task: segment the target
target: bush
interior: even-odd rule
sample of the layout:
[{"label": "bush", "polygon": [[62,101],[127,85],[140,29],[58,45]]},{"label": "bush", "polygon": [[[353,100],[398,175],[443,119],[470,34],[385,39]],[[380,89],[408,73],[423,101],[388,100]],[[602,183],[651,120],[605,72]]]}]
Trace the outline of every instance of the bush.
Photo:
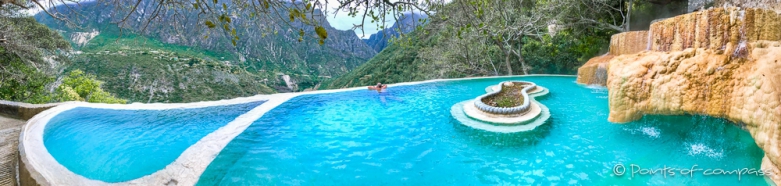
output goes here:
[{"label": "bush", "polygon": [[0,74],[0,99],[7,100],[31,103],[45,103],[50,102],[51,98],[46,90],[46,85],[54,82],[54,78],[41,72],[34,68],[24,63],[20,57],[7,51],[0,45]]},{"label": "bush", "polygon": [[500,96],[496,101],[497,106],[500,107],[513,107],[515,105],[515,101],[510,97],[506,96]]},{"label": "bush", "polygon": [[534,38],[524,38],[525,45],[521,48],[527,64],[533,69],[528,73],[553,74],[576,74],[579,67],[591,58],[606,51],[609,44],[609,38],[614,33],[602,31],[590,31],[588,34],[584,33],[574,33],[571,31],[565,30],[552,37],[548,35],[544,35],[541,40]]},{"label": "bush", "polygon": [[86,74],[80,70],[75,70],[70,72],[68,76],[64,78],[62,84],[60,85],[55,93],[56,97],[61,101],[85,101],[93,103],[120,103],[124,104],[128,100],[117,98],[101,89],[100,87],[103,82],[96,80],[95,76],[91,74]]}]

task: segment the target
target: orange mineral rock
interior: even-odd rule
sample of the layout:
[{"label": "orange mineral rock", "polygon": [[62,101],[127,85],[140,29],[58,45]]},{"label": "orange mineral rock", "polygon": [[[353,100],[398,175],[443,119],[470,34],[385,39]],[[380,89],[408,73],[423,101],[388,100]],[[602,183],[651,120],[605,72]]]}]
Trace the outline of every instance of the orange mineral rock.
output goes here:
[{"label": "orange mineral rock", "polygon": [[614,122],[627,122],[639,119],[646,114],[670,115],[675,114],[706,114],[711,116],[725,118],[745,126],[757,143],[765,152],[765,157],[762,162],[763,169],[775,172],[770,177],[776,184],[781,183],[781,173],[778,166],[781,161],[781,16],[774,10],[729,8],[716,8],[678,16],[654,23],[650,26],[650,50],[641,52],[629,53],[637,50],[635,46],[623,44],[625,48],[612,49],[614,43],[630,43],[632,42],[611,41],[611,50],[620,53],[604,62],[603,57],[591,59],[602,63],[590,62],[579,69],[579,83],[600,82],[598,77],[587,75],[597,73],[589,66],[598,66],[607,63],[607,86],[609,93],[610,114],[608,120]]}]

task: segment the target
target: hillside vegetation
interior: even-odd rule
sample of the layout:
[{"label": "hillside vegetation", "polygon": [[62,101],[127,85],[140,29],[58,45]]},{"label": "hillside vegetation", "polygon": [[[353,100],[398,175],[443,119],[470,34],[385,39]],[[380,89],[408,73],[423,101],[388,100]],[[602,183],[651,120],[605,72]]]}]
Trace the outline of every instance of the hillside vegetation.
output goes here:
[{"label": "hillside vegetation", "polygon": [[[86,2],[72,8],[83,16],[65,14],[79,26],[73,26],[42,13],[36,15],[38,21],[58,30],[74,45],[75,50],[82,50],[83,53],[74,55],[75,64],[65,70],[82,69],[86,72],[96,74],[98,79],[106,82],[107,88],[121,97],[140,102],[182,102],[208,100],[267,93],[298,91],[315,88],[323,81],[343,74],[372,58],[376,53],[351,31],[335,30],[323,17],[322,26],[328,33],[328,39],[322,44],[306,35],[301,40],[299,28],[306,33],[314,32],[314,27],[295,21],[287,24],[283,18],[265,19],[249,16],[253,12],[235,12],[244,15],[232,18],[232,34],[212,30],[197,22],[198,12],[187,9],[177,12],[181,15],[163,15],[145,28],[144,22],[129,22],[120,29],[113,23],[124,17],[111,17],[126,14],[125,9],[117,8],[112,4]],[[137,11],[129,14],[129,20],[146,20],[144,12],[154,10],[154,1],[144,0],[140,4]],[[160,53],[154,55],[135,55],[153,50]],[[193,59],[201,63],[191,64],[180,59]],[[106,51],[109,55],[100,55],[95,53]],[[61,6],[58,10],[69,10]],[[284,14],[288,10],[278,9]],[[140,79],[128,77],[137,75]],[[321,14],[318,10],[311,14]]]},{"label": "hillside vegetation", "polygon": [[95,74],[97,78],[105,82],[104,88],[115,93],[120,97],[128,99],[133,102],[188,102],[225,99],[251,95],[275,93],[276,91],[265,84],[269,78],[273,78],[273,74],[263,73],[251,74],[241,64],[216,60],[224,58],[217,54],[185,47],[167,44],[141,36],[123,36],[120,40],[107,34],[100,34],[82,46],[80,54],[73,56],[74,63],[68,67],[66,71],[81,69],[88,73]]},{"label": "hillside vegetation", "polygon": [[[604,53],[607,49],[609,38],[616,31],[591,27],[573,27],[557,29],[548,29],[549,24],[542,18],[537,19],[533,16],[545,16],[547,9],[532,10],[540,5],[528,4],[516,4],[506,1],[498,1],[494,4],[475,5],[462,0],[458,0],[447,5],[440,15],[430,17],[431,21],[422,28],[404,36],[396,42],[391,44],[372,59],[350,72],[328,82],[324,88],[342,88],[376,84],[377,82],[393,83],[443,78],[454,78],[522,74],[576,74],[578,67],[594,56]],[[480,18],[464,7],[475,7],[485,9],[486,11],[511,12],[512,8],[523,9],[531,13],[516,15],[522,20],[506,20],[511,16],[487,14]]]},{"label": "hillside vegetation", "polygon": [[69,65],[70,61],[66,54],[70,44],[56,32],[37,22],[32,18],[14,18],[0,17],[0,35],[10,39],[6,41],[0,42],[0,99],[31,103],[42,103],[68,101],[82,101],[106,103],[125,103],[126,100],[117,98],[102,89],[102,82],[95,79],[94,75],[86,74],[77,70],[57,81],[59,75],[63,67]]}]

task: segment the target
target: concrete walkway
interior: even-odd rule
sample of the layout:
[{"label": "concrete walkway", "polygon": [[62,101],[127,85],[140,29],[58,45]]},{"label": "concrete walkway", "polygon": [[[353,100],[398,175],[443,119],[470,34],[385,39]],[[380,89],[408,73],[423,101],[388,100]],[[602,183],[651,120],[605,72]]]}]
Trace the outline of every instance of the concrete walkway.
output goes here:
[{"label": "concrete walkway", "polygon": [[25,121],[0,116],[0,186],[17,186],[16,179],[18,144],[19,136],[21,127],[25,124]]}]

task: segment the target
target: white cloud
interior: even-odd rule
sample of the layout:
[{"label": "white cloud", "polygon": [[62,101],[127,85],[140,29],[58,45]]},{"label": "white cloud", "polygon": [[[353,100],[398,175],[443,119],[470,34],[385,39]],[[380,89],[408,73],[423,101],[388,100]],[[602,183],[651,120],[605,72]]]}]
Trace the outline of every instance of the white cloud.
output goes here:
[{"label": "white cloud", "polygon": [[[361,15],[355,16],[357,17],[348,16],[346,12],[334,12],[333,10],[339,6],[339,3],[335,1],[331,1],[328,5],[327,3],[328,11],[327,19],[331,26],[340,30],[351,30],[355,24],[361,24],[362,19]],[[380,30],[377,23],[371,23],[371,19],[367,17],[363,26],[363,33],[360,28],[355,30],[357,36],[361,38],[368,38],[372,34],[376,33]],[[391,27],[395,21],[390,13],[385,20],[385,27]],[[452,2],[452,0],[439,0],[445,4]],[[395,2],[398,0],[390,0],[390,2]]]},{"label": "white cloud", "polygon": [[[356,35],[361,38],[368,38],[372,34],[376,33],[380,30],[378,27],[378,23],[371,23],[371,17],[368,17],[364,20],[362,16],[363,15],[349,16],[347,12],[337,12],[333,10],[339,6],[339,2],[330,2],[327,6],[328,9],[327,14],[327,19],[331,26],[339,30],[350,30],[356,25],[360,25],[362,21],[365,21],[363,26],[363,30],[360,28],[355,29]],[[391,27],[395,22],[389,13],[385,21],[385,27]]]},{"label": "white cloud", "polygon": [[[47,9],[50,9],[51,7],[58,6],[63,4],[63,1],[57,0],[39,0],[39,3]],[[28,9],[24,11],[27,15],[33,16],[43,11],[39,6],[35,5],[33,8]],[[81,3],[92,1],[93,0],[78,0],[74,2],[68,1],[64,1],[68,4],[76,4],[76,2]]]}]

